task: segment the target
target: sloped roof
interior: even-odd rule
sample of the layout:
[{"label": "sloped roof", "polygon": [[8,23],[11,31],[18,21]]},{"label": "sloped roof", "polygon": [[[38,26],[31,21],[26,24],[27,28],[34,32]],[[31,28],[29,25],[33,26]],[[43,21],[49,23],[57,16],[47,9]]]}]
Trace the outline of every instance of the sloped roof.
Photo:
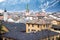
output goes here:
[{"label": "sloped roof", "polygon": [[27,23],[36,24],[51,24],[50,20],[46,19],[41,19],[39,20],[35,19],[37,20],[32,20],[27,22]]},{"label": "sloped roof", "polygon": [[36,33],[37,37],[41,39],[41,38],[45,38],[57,35],[59,35],[59,33],[51,31],[51,30],[46,29],[44,30],[43,30],[39,32]]},{"label": "sloped roof", "polygon": [[16,31],[11,31],[3,35],[6,37],[11,38],[18,40],[36,40],[49,37],[52,36],[60,34],[49,30],[42,30],[42,31],[35,33],[24,33]]},{"label": "sloped roof", "polygon": [[15,21],[11,18],[10,18],[6,21],[10,22],[14,22]]},{"label": "sloped roof", "polygon": [[29,34],[24,33],[16,31],[10,31],[12,32],[5,33],[4,36],[10,38],[12,38],[18,40],[37,40],[37,39],[36,35],[31,33]]},{"label": "sloped roof", "polygon": [[26,25],[23,23],[12,23],[4,22],[3,24],[7,27],[9,31],[25,31],[26,29]]}]

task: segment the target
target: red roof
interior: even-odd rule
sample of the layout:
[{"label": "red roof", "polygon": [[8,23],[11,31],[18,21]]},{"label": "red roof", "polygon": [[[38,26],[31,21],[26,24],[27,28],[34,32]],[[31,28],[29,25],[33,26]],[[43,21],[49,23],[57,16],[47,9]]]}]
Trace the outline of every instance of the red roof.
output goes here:
[{"label": "red roof", "polygon": [[3,20],[4,17],[2,16],[0,16],[0,20]]}]

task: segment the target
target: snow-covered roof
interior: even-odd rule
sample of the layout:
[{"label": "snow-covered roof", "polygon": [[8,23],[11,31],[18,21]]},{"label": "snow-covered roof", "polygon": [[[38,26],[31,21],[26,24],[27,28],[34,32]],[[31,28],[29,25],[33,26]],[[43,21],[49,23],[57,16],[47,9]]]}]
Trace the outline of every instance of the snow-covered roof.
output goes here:
[{"label": "snow-covered roof", "polygon": [[10,22],[14,22],[15,21],[11,18],[10,18],[6,21]]}]

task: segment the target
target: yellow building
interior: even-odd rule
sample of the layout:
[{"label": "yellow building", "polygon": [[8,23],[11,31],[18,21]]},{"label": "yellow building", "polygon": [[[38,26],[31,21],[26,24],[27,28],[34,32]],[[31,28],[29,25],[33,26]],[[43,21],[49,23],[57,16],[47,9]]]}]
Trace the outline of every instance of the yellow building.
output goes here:
[{"label": "yellow building", "polygon": [[48,29],[44,30],[43,30],[37,33],[37,37],[39,34],[40,39],[38,40],[58,40],[60,38],[60,34],[56,32],[54,32],[50,30],[46,30]]},{"label": "yellow building", "polygon": [[54,25],[60,25],[60,20],[54,19],[53,19],[51,23]]},{"label": "yellow building", "polygon": [[53,35],[55,36],[51,36],[48,38],[49,37],[45,38],[39,40],[58,40],[60,38],[59,35]]},{"label": "yellow building", "polygon": [[6,32],[10,32],[9,31],[3,24],[2,29],[3,30]]},{"label": "yellow building", "polygon": [[27,22],[26,25],[26,33],[35,32],[40,31],[46,29],[50,29],[52,25],[51,24],[51,23],[45,20],[32,20],[31,22]]},{"label": "yellow building", "polygon": [[2,21],[0,19],[0,29],[1,33],[9,32],[9,30],[4,26]]},{"label": "yellow building", "polygon": [[[12,32],[7,33],[3,38],[3,40],[58,40],[60,38],[60,34],[56,32],[54,32],[49,30],[43,30],[39,32],[33,33],[34,34],[30,33],[30,34],[26,33],[22,35],[22,34],[19,34],[18,32],[15,32],[15,33]],[[17,33],[16,35],[15,33]],[[30,35],[30,34],[32,34]],[[7,35],[8,34],[8,35]],[[8,37],[7,37],[8,36]]]}]

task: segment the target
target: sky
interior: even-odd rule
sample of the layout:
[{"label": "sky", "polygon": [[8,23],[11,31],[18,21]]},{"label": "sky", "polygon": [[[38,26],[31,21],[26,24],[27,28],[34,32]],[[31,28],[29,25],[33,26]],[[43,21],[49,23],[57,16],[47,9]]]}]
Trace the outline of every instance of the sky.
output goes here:
[{"label": "sky", "polygon": [[60,11],[60,0],[0,0],[0,10],[4,10],[6,7],[6,10],[11,11],[21,11],[26,10],[26,6],[28,3],[29,7],[28,5],[29,10],[38,11],[45,10],[47,12],[56,12]]}]

